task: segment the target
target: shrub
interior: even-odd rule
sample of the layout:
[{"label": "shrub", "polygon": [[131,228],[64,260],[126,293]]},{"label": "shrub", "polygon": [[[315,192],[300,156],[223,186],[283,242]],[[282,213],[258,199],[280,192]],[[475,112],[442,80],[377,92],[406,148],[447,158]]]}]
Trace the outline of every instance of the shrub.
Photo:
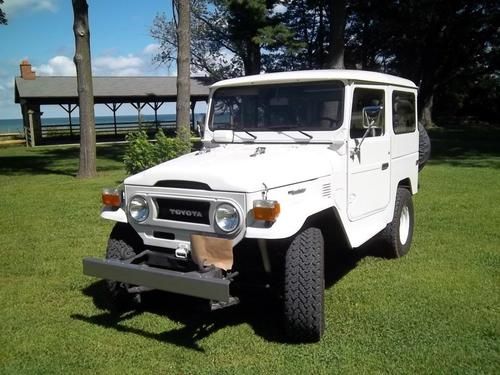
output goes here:
[{"label": "shrub", "polygon": [[187,153],[191,151],[191,142],[188,140],[186,141],[179,138],[170,138],[165,135],[161,129],[155,135],[156,142],[151,143],[146,132],[142,130],[133,133],[129,133],[126,138],[128,142],[124,158],[125,168],[128,174],[134,174],[166,161]]}]

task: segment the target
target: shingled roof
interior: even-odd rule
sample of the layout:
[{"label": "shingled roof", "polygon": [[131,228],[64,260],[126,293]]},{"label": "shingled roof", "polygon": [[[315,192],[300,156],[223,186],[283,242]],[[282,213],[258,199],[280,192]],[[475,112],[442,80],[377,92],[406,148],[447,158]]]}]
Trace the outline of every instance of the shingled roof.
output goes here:
[{"label": "shingled roof", "polygon": [[[94,99],[96,103],[162,101],[175,101],[177,96],[176,77],[93,77]],[[16,76],[15,83],[15,102],[19,103],[23,99],[42,104],[77,103],[78,98],[76,77],[41,77],[37,76],[36,79],[24,79]],[[210,82],[204,77],[191,78],[191,100],[207,100],[209,91],[208,87]]]}]

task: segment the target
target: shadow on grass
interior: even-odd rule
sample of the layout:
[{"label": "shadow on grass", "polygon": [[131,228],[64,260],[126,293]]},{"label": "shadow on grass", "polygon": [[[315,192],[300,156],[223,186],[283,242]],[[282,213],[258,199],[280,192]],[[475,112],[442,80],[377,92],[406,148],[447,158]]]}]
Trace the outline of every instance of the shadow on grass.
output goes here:
[{"label": "shadow on grass", "polygon": [[[110,303],[105,281],[99,281],[90,285],[81,292],[87,296],[92,297],[95,306],[104,312],[93,316],[86,316],[79,314],[74,314],[71,318],[108,328],[112,328],[120,332],[132,333],[164,343],[169,343],[197,351],[204,352],[203,348],[198,344],[200,340],[226,327],[249,324],[255,333],[270,342],[295,344],[288,340],[282,327],[283,315],[282,301],[277,291],[267,288],[254,289],[246,288],[240,291],[240,304],[210,312],[207,300],[158,291],[143,293],[141,303],[129,305],[128,308],[118,309]],[[358,251],[341,250],[334,253],[330,252],[327,258],[325,280],[327,288],[331,288],[346,275],[353,270],[362,259],[368,256],[379,256],[377,244],[369,244]],[[183,325],[183,327],[160,333],[155,333],[123,323],[146,312],[158,315]]]},{"label": "shadow on grass", "polygon": [[[24,150],[21,155],[5,156],[0,156],[0,174],[4,175],[41,174],[53,174],[71,176],[75,176],[78,169],[79,151],[79,147],[52,147],[50,148],[39,148]],[[101,145],[97,147],[97,159],[105,161],[98,163],[98,172],[117,169],[117,166],[110,162],[122,163],[125,150],[124,145],[118,144],[114,145]]]},{"label": "shadow on grass", "polygon": [[443,164],[453,166],[500,169],[500,147],[498,147],[498,139],[500,139],[500,128],[489,126],[463,126],[452,129],[442,128],[431,129],[429,132],[431,138],[432,150],[430,164]]}]

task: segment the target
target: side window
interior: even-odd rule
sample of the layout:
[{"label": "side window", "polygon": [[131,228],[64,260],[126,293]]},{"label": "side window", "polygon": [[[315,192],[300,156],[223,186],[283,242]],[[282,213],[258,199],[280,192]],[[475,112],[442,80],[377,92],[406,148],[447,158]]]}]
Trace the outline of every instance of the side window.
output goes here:
[{"label": "side window", "polygon": [[394,91],[392,95],[393,111],[393,129],[395,134],[399,134],[408,133],[415,131],[416,127],[415,102],[415,96],[413,93],[397,91]]},{"label": "side window", "polygon": [[351,123],[350,136],[352,138],[362,138],[366,132],[366,137],[382,136],[385,132],[384,105],[384,90],[363,88],[355,88],[353,97]]}]

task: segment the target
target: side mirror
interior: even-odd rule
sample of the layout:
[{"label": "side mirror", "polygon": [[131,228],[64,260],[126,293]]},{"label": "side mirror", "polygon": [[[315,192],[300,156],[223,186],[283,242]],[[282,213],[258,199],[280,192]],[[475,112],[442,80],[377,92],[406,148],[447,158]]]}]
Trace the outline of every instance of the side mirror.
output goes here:
[{"label": "side mirror", "polygon": [[213,141],[217,143],[232,143],[234,139],[234,134],[233,130],[215,130],[213,134]]},{"label": "side mirror", "polygon": [[367,106],[362,109],[363,128],[365,128],[380,127],[379,123],[382,111],[384,107],[382,106]]},{"label": "side mirror", "polygon": [[360,141],[355,148],[351,153],[351,157],[354,158],[355,155],[359,154],[362,145],[366,137],[371,130],[375,128],[380,128],[380,119],[382,112],[384,108],[383,106],[367,106],[362,108],[362,114],[363,128],[367,128],[366,129]]}]

